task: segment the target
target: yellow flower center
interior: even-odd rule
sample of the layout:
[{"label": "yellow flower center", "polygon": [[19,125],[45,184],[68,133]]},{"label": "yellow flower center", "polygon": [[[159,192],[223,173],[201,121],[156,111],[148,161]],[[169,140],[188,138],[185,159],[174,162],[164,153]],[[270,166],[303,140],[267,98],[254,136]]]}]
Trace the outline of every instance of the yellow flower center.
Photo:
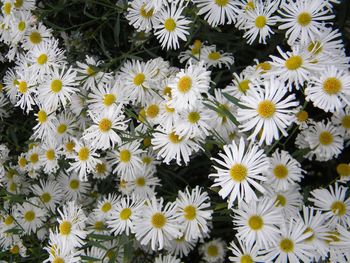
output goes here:
[{"label": "yellow flower center", "polygon": [[135,184],[140,187],[143,187],[145,185],[145,181],[144,177],[139,177],[135,180]]},{"label": "yellow flower center", "polygon": [[59,226],[59,230],[61,235],[69,235],[71,232],[72,224],[68,221],[64,221],[62,222],[61,222]]},{"label": "yellow flower center", "polygon": [[78,189],[80,185],[80,184],[79,180],[75,179],[72,179],[69,184],[70,188],[74,190]]},{"label": "yellow flower center", "polygon": [[271,64],[268,62],[261,62],[263,63],[259,63],[256,67],[258,70],[259,68],[262,69],[263,72],[269,71],[271,68]]},{"label": "yellow flower center", "polygon": [[38,162],[39,158],[37,153],[34,153],[30,155],[29,160],[30,162],[34,164]]},{"label": "yellow flower center", "polygon": [[[60,124],[59,126],[58,124],[57,131],[60,135],[61,134],[65,133],[67,129],[67,125],[65,124]],[[74,146],[73,147],[74,149]]]},{"label": "yellow flower center", "polygon": [[289,253],[294,251],[294,242],[290,239],[286,238],[281,240],[279,245],[281,250],[286,253]]},{"label": "yellow flower center", "polygon": [[301,122],[305,122],[308,118],[308,112],[303,110],[301,111],[299,111],[296,115],[298,121]]},{"label": "yellow flower center", "polygon": [[99,128],[101,132],[107,132],[111,129],[112,125],[112,123],[109,119],[105,118],[103,118],[99,123]]},{"label": "yellow flower center", "polygon": [[247,168],[243,165],[238,163],[232,166],[229,171],[230,177],[236,182],[241,182],[247,178],[248,172]]},{"label": "yellow flower center", "polygon": [[200,114],[197,112],[190,112],[188,115],[188,120],[189,122],[195,124],[193,123],[197,123],[200,119]]},{"label": "yellow flower center", "polygon": [[215,2],[218,6],[222,7],[227,5],[229,1],[230,0],[215,0]]},{"label": "yellow flower center", "polygon": [[15,0],[14,5],[16,8],[19,8],[23,6],[23,0]]},{"label": "yellow flower center", "polygon": [[43,123],[47,121],[47,114],[44,110],[40,110],[37,115],[39,116],[37,116],[38,118],[38,122],[42,124]]},{"label": "yellow flower center", "polygon": [[338,93],[342,89],[342,85],[341,81],[334,77],[329,77],[331,78],[327,78],[323,83],[323,90],[329,95],[334,95]]},{"label": "yellow flower center", "polygon": [[178,90],[182,93],[186,93],[191,89],[192,85],[192,79],[188,76],[183,76],[183,77],[179,79],[177,86]]},{"label": "yellow flower center", "polygon": [[317,55],[318,54],[321,52],[322,52],[323,49],[321,43],[318,41],[314,42],[311,42],[308,47],[308,51],[313,53]]},{"label": "yellow flower center", "polygon": [[286,166],[281,164],[274,166],[273,172],[276,178],[281,179],[283,179],[287,177],[288,175],[288,170]]},{"label": "yellow flower center", "polygon": [[265,16],[258,16],[255,20],[255,26],[260,29],[263,29],[261,28],[265,27],[267,20]]},{"label": "yellow flower center", "polygon": [[207,249],[207,253],[210,257],[214,257],[218,256],[219,250],[218,252],[218,247],[215,245],[211,245],[210,246],[209,245]]},{"label": "yellow flower center", "polygon": [[37,63],[40,65],[42,65],[46,63],[48,59],[47,55],[45,54],[41,54],[37,59]]},{"label": "yellow flower center", "polygon": [[11,225],[14,221],[14,218],[10,215],[6,217],[4,221],[4,224],[7,226]]},{"label": "yellow flower center", "polygon": [[341,122],[342,126],[347,129],[350,129],[350,115],[346,115],[342,118]]},{"label": "yellow flower center", "polygon": [[146,111],[147,116],[151,118],[155,118],[158,114],[159,113],[159,109],[158,105],[154,104],[153,104],[149,106]]},{"label": "yellow flower center", "polygon": [[147,165],[148,165],[152,162],[152,158],[148,156],[146,156],[142,158],[142,162]]},{"label": "yellow flower center", "polygon": [[176,27],[176,23],[174,19],[172,18],[167,18],[164,23],[164,26],[166,30],[170,32],[174,31]]},{"label": "yellow flower center", "polygon": [[27,160],[23,157],[21,157],[18,161],[19,166],[21,167],[25,167],[27,163]]},{"label": "yellow flower center", "polygon": [[104,226],[104,225],[103,221],[96,221],[94,224],[94,229],[98,231],[99,231],[103,230]]},{"label": "yellow flower center", "polygon": [[158,213],[153,214],[151,220],[152,225],[154,228],[158,228],[159,229],[163,227],[166,223],[167,219],[166,218],[162,213],[158,212]]},{"label": "yellow flower center", "polygon": [[196,55],[200,53],[200,51],[202,43],[200,40],[195,40],[193,44],[193,46],[191,50],[192,55]]},{"label": "yellow flower center", "polygon": [[129,208],[125,208],[123,209],[122,209],[119,216],[121,220],[128,220],[130,217],[132,213],[131,209]]},{"label": "yellow flower center", "polygon": [[134,77],[133,82],[136,86],[138,86],[142,85],[145,80],[145,75],[143,73],[139,73]]},{"label": "yellow flower center", "polygon": [[217,60],[221,58],[221,54],[218,52],[212,52],[208,54],[208,59],[213,60]]},{"label": "yellow flower center", "polygon": [[282,195],[278,194],[276,198],[275,206],[277,207],[282,206],[284,207],[286,205],[286,201],[287,201],[285,197]]},{"label": "yellow flower center", "polygon": [[75,143],[72,141],[70,141],[65,144],[66,149],[68,152],[72,152],[75,146]]},{"label": "yellow flower center", "polygon": [[94,69],[92,67],[88,66],[86,70],[88,76],[90,76],[90,77],[95,75],[96,73]]},{"label": "yellow flower center", "polygon": [[272,102],[268,100],[265,100],[259,103],[257,108],[257,112],[261,118],[267,119],[271,118],[274,114],[276,110],[275,104]]},{"label": "yellow flower center", "polygon": [[110,202],[106,202],[106,204],[105,202],[101,208],[101,212],[102,210],[105,214],[106,213],[111,210],[112,206]]},{"label": "yellow flower center", "polygon": [[113,94],[105,94],[103,100],[103,104],[106,106],[111,106],[116,100],[116,96]]},{"label": "yellow flower center", "polygon": [[184,216],[186,220],[194,220],[196,217],[196,209],[193,205],[189,205],[184,208]]},{"label": "yellow flower center", "polygon": [[345,177],[350,176],[350,165],[345,163],[340,163],[337,167],[336,169],[338,174],[343,177]]},{"label": "yellow flower center", "polygon": [[11,192],[15,192],[17,189],[17,185],[15,184],[17,183],[11,182],[9,186],[9,191]]},{"label": "yellow flower center", "polygon": [[40,33],[36,31],[32,32],[31,32],[29,36],[29,38],[30,42],[34,44],[38,44],[42,41],[42,37]]},{"label": "yellow flower center", "polygon": [[41,196],[41,200],[45,203],[46,203],[50,202],[52,198],[50,194],[47,192],[43,193]]},{"label": "yellow flower center", "polygon": [[296,70],[302,66],[303,62],[303,60],[301,56],[297,55],[293,56],[292,56],[285,61],[285,67],[289,70]]},{"label": "yellow flower center", "polygon": [[168,137],[171,143],[176,144],[180,143],[182,141],[182,137],[181,140],[177,134],[174,133],[176,132],[173,132],[169,134]]},{"label": "yellow flower center", "polygon": [[29,222],[31,222],[35,219],[35,215],[34,211],[30,211],[32,210],[25,212],[24,217],[25,220]]},{"label": "yellow flower center", "polygon": [[319,140],[320,144],[328,146],[326,145],[328,145],[332,144],[333,140],[333,136],[330,132],[326,131],[324,131],[320,133]]},{"label": "yellow flower center", "polygon": [[26,27],[26,23],[23,21],[21,21],[17,24],[19,25],[17,26],[19,31],[23,32],[24,31]]},{"label": "yellow flower center", "polygon": [[255,8],[254,2],[250,1],[248,1],[245,7],[245,9],[246,11],[251,10]]},{"label": "yellow flower center", "polygon": [[23,94],[25,94],[27,92],[28,88],[26,81],[20,81],[18,84],[18,91]]},{"label": "yellow flower center", "polygon": [[13,246],[10,250],[11,254],[18,254],[20,250],[19,246],[17,245]]},{"label": "yellow flower center", "polygon": [[51,161],[55,159],[55,151],[51,149],[47,151],[46,152],[46,156],[47,160],[50,160]]},{"label": "yellow flower center", "polygon": [[79,150],[78,155],[78,159],[81,161],[85,161],[89,159],[90,152],[89,148],[85,147],[83,147]]},{"label": "yellow flower center", "polygon": [[170,99],[172,94],[171,93],[171,88],[167,86],[163,89],[163,95],[166,96],[170,97]]},{"label": "yellow flower center", "polygon": [[102,174],[106,172],[106,165],[103,163],[97,163],[95,169],[98,174]]},{"label": "yellow flower center", "polygon": [[248,224],[250,228],[256,231],[256,230],[260,230],[264,226],[264,222],[261,216],[255,215],[254,215],[250,217],[248,221]]},{"label": "yellow flower center", "polygon": [[55,93],[59,93],[57,92],[61,91],[62,87],[62,81],[58,79],[56,79],[52,81],[50,86],[51,90]]},{"label": "yellow flower center", "polygon": [[10,2],[6,2],[3,6],[3,11],[5,15],[10,15],[12,7],[11,3]]},{"label": "yellow flower center", "polygon": [[240,263],[254,263],[254,261],[253,261],[251,256],[246,254],[244,255],[242,255],[240,259]]},{"label": "yellow flower center", "polygon": [[310,242],[314,240],[315,239],[315,235],[313,229],[309,227],[308,226],[304,232],[304,234],[308,233],[312,233],[311,234],[308,238],[305,239],[306,242]]},{"label": "yellow flower center", "polygon": [[250,80],[241,80],[243,81],[239,82],[238,87],[239,91],[243,93],[247,93],[246,92],[249,88]]},{"label": "yellow flower center", "polygon": [[147,147],[151,145],[151,138],[147,137],[146,136],[143,140],[143,144],[146,148]]},{"label": "yellow flower center", "polygon": [[334,215],[338,216],[342,216],[346,214],[347,207],[346,206],[344,202],[340,201],[336,201],[332,203],[331,207],[331,211],[332,211]]},{"label": "yellow flower center", "polygon": [[143,5],[140,10],[140,12],[141,16],[145,18],[149,18],[153,16],[154,9],[153,8],[148,11],[146,11],[144,7],[146,5]]},{"label": "yellow flower center", "polygon": [[123,150],[121,150],[120,153],[120,161],[126,163],[130,161],[131,157],[131,152],[129,150],[125,149]]},{"label": "yellow flower center", "polygon": [[302,26],[306,26],[311,22],[312,18],[310,14],[311,13],[305,12],[303,12],[299,14],[297,18],[297,22]]}]

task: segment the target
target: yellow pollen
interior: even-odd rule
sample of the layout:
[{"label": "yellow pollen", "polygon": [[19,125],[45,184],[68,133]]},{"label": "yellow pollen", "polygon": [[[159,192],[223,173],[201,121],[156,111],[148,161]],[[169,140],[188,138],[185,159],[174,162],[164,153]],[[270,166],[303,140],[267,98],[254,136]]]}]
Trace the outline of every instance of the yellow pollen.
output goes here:
[{"label": "yellow pollen", "polygon": [[314,240],[315,239],[315,235],[313,229],[309,227],[308,226],[304,232],[304,234],[308,233],[312,233],[311,234],[308,238],[305,239],[306,242],[310,242]]},{"label": "yellow pollen", "polygon": [[80,184],[79,180],[75,179],[72,179],[69,184],[70,188],[74,190],[78,189],[80,185]]},{"label": "yellow pollen", "polygon": [[192,79],[188,76],[184,76],[180,78],[177,85],[178,90],[182,93],[186,93],[191,89],[192,85]]},{"label": "yellow pollen", "polygon": [[47,115],[45,111],[44,110],[40,110],[37,115],[38,119],[37,119],[39,123],[43,123],[47,121]]},{"label": "yellow pollen", "polygon": [[251,256],[246,254],[244,255],[242,255],[240,259],[240,263],[254,263],[254,261],[253,261]]},{"label": "yellow pollen", "polygon": [[218,6],[222,7],[227,5],[229,1],[230,0],[215,0],[215,2]]},{"label": "yellow pollen", "polygon": [[69,235],[71,232],[72,225],[71,223],[67,221],[64,221],[60,223],[59,227],[59,231],[61,235]]},{"label": "yellow pollen", "polygon": [[210,257],[214,257],[218,256],[218,247],[215,245],[211,245],[210,246],[209,245],[207,249],[207,253]]},{"label": "yellow pollen", "polygon": [[37,62],[39,65],[43,65],[47,62],[48,58],[46,54],[42,54],[37,58]]},{"label": "yellow pollen", "polygon": [[36,31],[32,32],[31,32],[29,36],[29,38],[30,42],[34,44],[38,44],[42,41],[42,37],[40,33]]},{"label": "yellow pollen", "polygon": [[19,166],[21,167],[25,167],[27,163],[27,160],[23,157],[21,157],[18,161]]},{"label": "yellow pollen", "polygon": [[131,209],[129,208],[125,208],[123,209],[122,209],[119,216],[121,220],[128,220],[130,217],[132,213]]},{"label": "yellow pollen", "polygon": [[166,30],[170,32],[174,31],[176,27],[176,23],[174,19],[172,18],[167,18],[164,23],[164,26]]},{"label": "yellow pollen", "polygon": [[274,114],[276,110],[275,104],[272,102],[268,100],[265,100],[259,103],[257,108],[257,112],[261,118],[268,119],[272,117],[273,117]]},{"label": "yellow pollen", "polygon": [[292,56],[285,61],[285,67],[289,70],[296,70],[302,66],[303,62],[303,60],[301,56],[297,55],[293,56]]},{"label": "yellow pollen", "polygon": [[51,149],[47,151],[46,152],[46,158],[51,161],[55,159],[55,151]]},{"label": "yellow pollen", "polygon": [[267,20],[265,16],[258,16],[255,20],[255,26],[260,29],[263,29],[261,28],[265,27]]},{"label": "yellow pollen", "polygon": [[140,187],[146,186],[145,185],[145,181],[144,177],[139,177],[135,180],[135,184]]},{"label": "yellow pollen", "polygon": [[19,252],[20,250],[18,245],[13,246],[10,250],[11,254],[19,254]]},{"label": "yellow pollen", "polygon": [[212,52],[208,54],[208,59],[213,60],[217,60],[221,58],[221,54],[218,52]]},{"label": "yellow pollen", "polygon": [[347,207],[346,206],[344,202],[340,201],[336,201],[332,203],[331,208],[332,213],[337,216],[342,216],[346,214]]},{"label": "yellow pollen", "polygon": [[112,206],[110,202],[106,202],[106,204],[105,202],[101,208],[101,210],[105,213],[106,213],[111,210]]},{"label": "yellow pollen", "polygon": [[276,207],[283,206],[283,208],[286,204],[286,200],[287,201],[285,197],[282,195],[278,194],[276,198],[275,205]]},{"label": "yellow pollen", "polygon": [[7,226],[11,225],[14,221],[14,218],[10,215],[6,217],[4,221],[4,224]]},{"label": "yellow pollen", "polygon": [[9,186],[9,191],[13,193],[14,192],[17,190],[17,184],[13,182],[11,182]]},{"label": "yellow pollen", "polygon": [[56,79],[52,81],[50,87],[52,92],[53,91],[55,93],[59,93],[57,92],[61,91],[62,87],[62,81],[58,79]]},{"label": "yellow pollen", "polygon": [[243,165],[239,163],[237,163],[230,168],[229,173],[232,180],[239,183],[246,179],[248,172],[247,168]]},{"label": "yellow pollen", "polygon": [[308,112],[304,110],[300,111],[296,114],[296,117],[299,122],[305,122],[308,118]]},{"label": "yellow pollen", "polygon": [[99,123],[99,128],[101,132],[107,132],[111,129],[112,125],[112,123],[109,119],[105,118],[103,118]]},{"label": "yellow pollen", "polygon": [[57,132],[60,134],[64,134],[65,133],[67,129],[67,125],[65,124],[60,124],[57,128]]},{"label": "yellow pollen", "polygon": [[17,26],[19,31],[23,32],[24,31],[26,27],[26,23],[23,21],[21,21],[17,24],[19,25]]},{"label": "yellow pollen", "polygon": [[30,211],[32,210],[25,212],[24,217],[25,220],[29,222],[31,222],[35,219],[35,215],[34,211]]},{"label": "yellow pollen", "polygon": [[180,143],[182,141],[182,137],[181,140],[178,135],[175,134],[175,132],[173,132],[169,134],[168,137],[171,143],[176,144]]},{"label": "yellow pollen", "polygon": [[290,239],[286,238],[281,240],[279,245],[281,250],[286,253],[289,253],[294,251],[294,242]]},{"label": "yellow pollen", "polygon": [[167,86],[163,89],[163,95],[167,96],[171,98],[172,94],[171,93],[171,88]]},{"label": "yellow pollen", "polygon": [[146,11],[144,7],[146,6],[144,5],[143,5],[140,10],[140,12],[141,16],[145,18],[149,18],[153,16],[154,9],[153,8],[148,11]]},{"label": "yellow pollen", "polygon": [[95,75],[96,74],[95,70],[91,67],[89,67],[91,66],[87,67],[86,71],[88,76],[90,76],[90,77]]},{"label": "yellow pollen", "polygon": [[103,104],[106,106],[111,106],[116,100],[116,96],[113,94],[105,94],[103,100]]},{"label": "yellow pollen", "polygon": [[346,177],[350,176],[350,165],[345,163],[340,163],[336,168],[338,174],[342,177]]},{"label": "yellow pollen", "polygon": [[98,174],[102,174],[106,172],[107,168],[106,170],[106,165],[103,163],[97,163],[95,167],[95,169]]},{"label": "yellow pollen", "polygon": [[262,69],[262,72],[265,72],[270,70],[271,68],[271,64],[268,62],[261,62],[263,63],[259,63],[256,67],[258,70],[259,68]]},{"label": "yellow pollen", "polygon": [[24,81],[20,81],[18,84],[18,90],[20,93],[25,94],[27,92],[28,88],[27,83]]},{"label": "yellow pollen", "polygon": [[155,104],[153,104],[149,106],[146,111],[147,117],[154,118],[158,115],[159,111],[159,107]]},{"label": "yellow pollen", "polygon": [[143,73],[139,73],[134,77],[133,82],[136,86],[138,86],[142,85],[145,80],[145,75]]},{"label": "yellow pollen", "polygon": [[247,2],[247,3],[245,7],[245,9],[246,11],[251,10],[255,8],[254,2],[251,1]]},{"label": "yellow pollen", "polygon": [[350,129],[350,115],[346,115],[342,118],[341,122],[342,126],[347,129]]},{"label": "yellow pollen", "polygon": [[189,205],[184,208],[184,215],[185,219],[190,221],[195,219],[196,217],[196,209],[193,205]]},{"label": "yellow pollen", "polygon": [[188,115],[188,120],[189,122],[195,124],[193,123],[197,123],[200,119],[200,114],[197,112],[190,112]]},{"label": "yellow pollen", "polygon": [[75,144],[73,141],[70,141],[65,144],[66,149],[68,152],[72,152],[74,150]]},{"label": "yellow pollen", "polygon": [[151,138],[149,137],[145,137],[143,140],[143,144],[145,147],[149,147],[151,144]]},{"label": "yellow pollen", "polygon": [[90,151],[87,147],[83,147],[79,150],[78,155],[78,159],[81,161],[85,161],[89,159]]},{"label": "yellow pollen", "polygon": [[308,50],[309,52],[317,55],[318,54],[323,51],[322,44],[318,41],[314,42],[311,42],[308,47]]},{"label": "yellow pollen", "polygon": [[94,225],[94,229],[98,231],[102,231],[104,227],[104,225],[103,221],[96,221]]},{"label": "yellow pollen", "polygon": [[339,79],[338,79],[334,77],[329,77],[331,78],[327,78],[323,83],[323,90],[329,95],[334,95],[340,92],[342,88],[342,84]]},{"label": "yellow pollen", "polygon": [[243,93],[247,93],[246,92],[249,88],[250,80],[241,80],[243,81],[239,82],[238,87],[239,91]]},{"label": "yellow pollen", "polygon": [[16,8],[19,8],[23,6],[23,0],[15,0],[14,5]]},{"label": "yellow pollen", "polygon": [[166,223],[167,219],[166,218],[162,213],[158,212],[158,213],[153,214],[151,220],[152,225],[153,227],[158,229],[163,228]]},{"label": "yellow pollen", "polygon": [[142,162],[147,165],[151,163],[152,162],[152,158],[148,156],[146,156],[142,158]]},{"label": "yellow pollen", "polygon": [[125,149],[123,150],[121,150],[119,155],[121,156],[119,157],[120,161],[126,163],[130,161],[131,157],[131,152],[129,150]]},{"label": "yellow pollen", "polygon": [[50,202],[52,198],[50,194],[47,192],[43,193],[41,196],[41,200],[45,203],[46,203]]},{"label": "yellow pollen", "polygon": [[200,51],[202,43],[200,40],[195,40],[193,44],[193,46],[191,50],[192,55],[196,55],[200,53]]},{"label": "yellow pollen", "polygon": [[6,15],[10,15],[12,7],[11,3],[10,2],[6,2],[3,6],[3,13]]},{"label": "yellow pollen", "polygon": [[333,136],[330,132],[326,131],[322,131],[324,132],[321,132],[319,136],[319,140],[320,144],[327,146],[328,145],[332,144],[333,140]]},{"label": "yellow pollen", "polygon": [[302,26],[307,26],[311,22],[312,18],[310,14],[306,12],[303,12],[299,14],[297,18],[297,22]]},{"label": "yellow pollen", "polygon": [[286,166],[281,164],[278,165],[277,164],[273,170],[273,172],[276,178],[281,179],[283,179],[287,177],[288,175],[288,170]]},{"label": "yellow pollen", "polygon": [[255,215],[254,215],[250,217],[248,221],[248,224],[251,229],[257,231],[255,230],[260,230],[264,226],[264,222],[261,216]]},{"label": "yellow pollen", "polygon": [[38,162],[39,158],[37,153],[34,153],[30,155],[29,160],[30,162],[34,164]]}]

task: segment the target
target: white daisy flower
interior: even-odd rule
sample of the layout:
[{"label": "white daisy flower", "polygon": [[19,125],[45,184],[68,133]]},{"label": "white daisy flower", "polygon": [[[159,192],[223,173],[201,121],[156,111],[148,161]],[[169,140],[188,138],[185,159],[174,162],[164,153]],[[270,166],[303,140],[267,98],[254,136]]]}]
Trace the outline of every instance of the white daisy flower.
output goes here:
[{"label": "white daisy flower", "polygon": [[229,259],[232,262],[242,263],[255,262],[264,262],[265,259],[262,255],[261,251],[261,247],[256,243],[251,244],[242,242],[241,239],[237,239],[239,244],[239,246],[235,244],[234,240],[231,242],[229,247],[228,247],[232,252],[233,256],[230,256]]},{"label": "white daisy flower", "polygon": [[[67,111],[63,111],[55,116],[58,118],[53,119],[54,129],[53,133],[55,138],[58,143],[64,143],[68,142],[71,137],[74,133],[75,128],[76,130],[76,122],[75,118],[71,112]],[[74,147],[73,145],[72,149],[72,151]]]},{"label": "white daisy flower", "polygon": [[112,212],[112,211],[116,209],[120,201],[120,196],[118,196],[114,194],[108,194],[108,196],[103,196],[101,200],[99,200],[94,211],[97,215],[105,217],[105,218],[109,216]]},{"label": "white daisy flower", "polygon": [[204,62],[207,67],[217,67],[221,69],[222,65],[223,65],[228,68],[234,63],[234,58],[231,53],[226,53],[222,51],[218,51],[217,52],[215,44],[210,46],[203,46],[200,52],[200,60]]},{"label": "white daisy flower", "polygon": [[249,202],[249,204],[245,202],[240,202],[237,209],[232,209],[235,214],[233,218],[233,222],[235,225],[234,229],[237,231],[237,238],[244,240],[246,244],[251,245],[255,242],[263,248],[267,248],[276,243],[277,238],[279,231],[278,226],[283,220],[279,209],[276,209],[274,205],[274,200],[269,198],[263,198],[256,201]]},{"label": "white daisy flower", "polygon": [[17,236],[13,236],[15,237],[12,244],[11,245],[9,249],[9,252],[13,255],[20,255],[22,257],[27,257],[27,249],[24,245],[22,240]]},{"label": "white daisy flower", "polygon": [[177,207],[177,211],[178,219],[183,227],[182,231],[184,234],[186,241],[196,240],[199,238],[204,237],[202,236],[210,231],[206,222],[211,220],[213,211],[208,209],[210,206],[210,200],[208,194],[200,189],[197,185],[190,193],[188,187],[184,192],[180,191],[178,193],[178,198],[176,199]]},{"label": "white daisy flower", "polygon": [[336,170],[337,172],[340,177],[339,181],[344,182],[349,181],[350,179],[350,163],[341,163],[337,165]]},{"label": "white daisy flower", "polygon": [[49,139],[53,133],[54,129],[54,122],[56,118],[54,112],[50,109],[43,105],[39,105],[39,111],[33,115],[37,117],[36,118],[37,123],[33,128],[34,133],[32,134],[32,138],[37,139]]},{"label": "white daisy flower", "polygon": [[244,200],[248,202],[251,200],[257,200],[257,196],[253,189],[254,188],[263,194],[266,189],[256,181],[266,181],[266,177],[261,175],[268,167],[268,160],[262,149],[261,149],[256,145],[246,145],[245,139],[241,138],[239,144],[236,144],[233,140],[231,145],[226,145],[223,147],[224,153],[220,153],[218,154],[223,160],[212,158],[221,167],[214,166],[218,173],[210,174],[209,177],[215,177],[213,187],[218,186],[222,187],[218,193],[224,199],[229,196],[228,203],[230,209],[237,198],[239,201]]},{"label": "white daisy flower", "polygon": [[198,15],[205,14],[204,19],[213,27],[220,25],[230,24],[235,22],[235,18],[238,11],[236,7],[236,4],[234,0],[193,0],[199,9]]},{"label": "white daisy flower", "polygon": [[94,170],[92,171],[93,177],[93,178],[98,179],[106,179],[112,172],[112,168],[109,162],[104,158],[101,158],[99,159],[100,163],[97,163]]},{"label": "white daisy flower", "polygon": [[279,12],[283,16],[279,20],[282,24],[278,28],[283,30],[287,29],[286,33],[286,37],[288,37],[288,44],[292,46],[299,37],[301,43],[305,43],[310,40],[314,40],[316,34],[326,27],[325,26],[324,22],[334,18],[334,15],[330,14],[330,10],[325,8],[327,1],[310,1],[306,0],[292,1],[290,0],[283,3]]},{"label": "white daisy flower", "polygon": [[226,247],[227,247],[225,242],[219,238],[217,238],[203,244],[199,247],[199,251],[202,256],[203,254],[203,259],[205,262],[212,263],[220,263],[224,262],[224,260],[226,253]]},{"label": "white daisy flower", "polygon": [[131,1],[129,6],[128,7],[127,11],[126,18],[129,22],[130,26],[131,25],[138,30],[137,31],[143,32],[147,33],[151,31],[156,23],[156,19],[155,16],[156,12],[152,6],[149,10],[146,5],[147,5],[146,1],[142,0],[133,0],[135,1]]},{"label": "white daisy flower", "polygon": [[170,49],[179,49],[179,39],[186,41],[187,39],[186,35],[189,35],[189,27],[190,21],[184,16],[182,14],[184,8],[183,4],[183,0],[179,1],[173,1],[169,4],[164,5],[162,9],[157,13],[156,18],[156,24],[154,25],[155,35],[161,44],[162,48]]},{"label": "white daisy flower", "polygon": [[19,84],[18,77],[19,77],[17,71],[18,70],[12,69],[11,68],[7,70],[3,78],[2,82],[4,87],[3,86],[3,90],[7,93],[6,94],[9,98],[12,104],[15,104],[17,101],[17,94],[18,90],[17,85]]},{"label": "white daisy flower", "polygon": [[35,0],[15,0],[14,2],[14,6],[16,10],[23,11],[29,11],[34,9],[36,5],[36,4]]},{"label": "white daisy flower", "polygon": [[240,128],[242,132],[250,131],[253,130],[252,134],[247,139],[254,140],[262,130],[260,137],[259,144],[265,143],[269,146],[274,140],[278,140],[281,132],[284,137],[288,135],[286,130],[292,123],[294,118],[293,114],[296,108],[299,104],[295,99],[295,95],[293,94],[287,96],[287,91],[279,80],[272,78],[264,81],[264,90],[258,83],[254,83],[254,88],[248,90],[246,95],[242,95],[240,104],[245,107],[238,108],[237,113],[237,120],[241,123]]},{"label": "white daisy flower", "polygon": [[289,186],[300,182],[303,177],[303,173],[305,172],[301,167],[300,163],[291,156],[287,151],[281,150],[282,151],[276,150],[269,159],[269,164],[270,162],[269,169],[265,172],[268,179],[266,183],[271,186],[275,188],[277,191],[282,190],[280,191],[288,190]]},{"label": "white daisy flower", "polygon": [[334,113],[332,117],[332,123],[336,124],[334,125],[339,125],[338,127],[344,130],[345,136],[345,140],[349,138],[350,136],[350,105],[348,106],[347,106],[342,110],[335,112]]},{"label": "white daisy flower", "polygon": [[41,155],[42,151],[42,149],[38,146],[34,146],[27,152],[26,159],[28,160],[27,171],[34,170],[38,170],[42,165],[42,163],[40,161],[39,156]]},{"label": "white daisy flower", "polygon": [[148,205],[144,207],[143,212],[135,219],[134,223],[135,227],[136,239],[143,245],[151,244],[152,250],[161,250],[163,247],[168,245],[171,239],[179,237],[181,234],[179,230],[180,227],[177,222],[175,213],[176,207],[176,203],[167,203],[163,208],[163,202],[164,202],[162,198],[158,200],[154,197],[148,201]]},{"label": "white daisy flower", "polygon": [[170,241],[169,246],[166,246],[165,249],[170,253],[176,256],[178,256],[182,258],[186,256],[192,251],[194,247],[197,242],[197,239],[195,242],[194,240],[188,241],[185,240],[185,236],[180,236],[182,237],[176,238]]},{"label": "white daisy flower", "polygon": [[181,63],[185,63],[183,62],[187,61],[187,63],[194,64],[198,61],[200,60],[201,48],[204,46],[202,42],[198,39],[197,39],[192,43],[194,44],[190,45],[188,50],[180,52],[179,57],[180,64]]},{"label": "white daisy flower", "polygon": [[64,194],[65,200],[70,201],[78,200],[82,198],[82,196],[87,194],[90,189],[90,183],[86,182],[80,181],[79,176],[75,173],[70,173],[70,175],[62,174],[59,176],[58,181]]},{"label": "white daisy flower", "polygon": [[24,11],[17,13],[16,18],[17,19],[12,19],[10,22],[10,35],[13,43],[17,43],[23,40],[24,37],[31,25],[33,24],[34,20],[32,16],[31,12],[25,11]]},{"label": "white daisy flower", "polygon": [[131,193],[138,199],[150,199],[155,196],[155,188],[156,186],[160,186],[160,179],[154,175],[154,171],[148,168],[145,169],[143,169],[137,174],[136,175],[134,180],[125,182],[126,186],[130,192],[131,195]]},{"label": "white daisy flower", "polygon": [[22,47],[26,50],[29,50],[42,43],[48,41],[52,36],[51,29],[46,28],[40,21],[39,23],[31,27],[26,33],[22,43]]},{"label": "white daisy flower", "polygon": [[58,204],[63,200],[63,190],[58,182],[54,180],[48,180],[46,181],[40,180],[40,184],[35,184],[31,186],[34,195],[38,196],[45,207],[47,207],[50,211],[54,212],[57,205]]},{"label": "white daisy flower", "polygon": [[310,119],[309,118],[309,114],[307,110],[300,105],[300,106],[295,109],[297,110],[296,112],[294,122],[298,125],[300,130],[306,129],[308,127]]},{"label": "white daisy flower", "polygon": [[142,122],[145,123],[152,125],[155,125],[163,122],[164,121],[160,118],[161,114],[161,106],[164,102],[161,97],[156,97],[149,101],[145,106],[143,110],[144,110],[144,117],[142,116],[143,117]]},{"label": "white daisy flower", "polygon": [[171,106],[178,110],[182,110],[187,109],[196,105],[202,94],[207,94],[210,87],[210,71],[207,71],[203,63],[192,65],[191,63],[186,69],[182,69],[169,84],[171,91],[172,96],[171,99]]},{"label": "white daisy flower", "polygon": [[345,227],[350,224],[350,198],[346,198],[346,193],[348,188],[341,185],[339,187],[338,183],[335,183],[334,188],[331,184],[328,189],[316,189],[311,192],[312,197],[308,199],[313,202],[315,206],[322,211],[324,211],[324,214],[329,222],[330,227],[334,229],[338,223]]},{"label": "white daisy flower", "polygon": [[175,257],[176,256],[168,255],[160,255],[156,258],[155,259],[154,263],[181,263],[181,260]]},{"label": "white daisy flower", "polygon": [[344,104],[350,105],[350,76],[348,71],[339,70],[334,66],[327,67],[317,75],[313,76],[308,84],[307,88],[305,90],[306,100],[311,100],[313,103],[313,105],[327,112],[337,112],[341,110],[344,106]]},{"label": "white daisy flower", "polygon": [[55,140],[46,140],[41,146],[43,153],[42,151],[42,155],[39,156],[39,159],[42,164],[44,172],[48,174],[54,173],[59,169],[58,160],[60,158],[61,152],[61,146],[58,146],[58,145]]}]

